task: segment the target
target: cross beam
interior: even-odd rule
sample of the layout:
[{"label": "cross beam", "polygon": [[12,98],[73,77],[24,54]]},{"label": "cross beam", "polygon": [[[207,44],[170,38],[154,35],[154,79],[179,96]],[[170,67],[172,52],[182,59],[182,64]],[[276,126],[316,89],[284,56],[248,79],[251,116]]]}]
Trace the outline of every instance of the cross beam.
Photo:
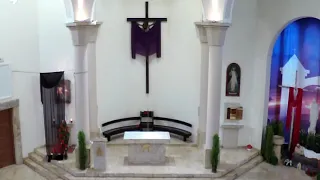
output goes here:
[{"label": "cross beam", "polygon": [[[161,22],[166,22],[167,20],[167,18],[149,18],[149,8],[147,0],[145,3],[145,17],[143,18],[127,18],[127,21],[133,23],[139,22],[143,22],[142,29],[146,32],[148,31],[150,27],[149,28],[149,23],[156,22],[156,21]],[[146,59],[146,93],[149,94],[149,57],[148,53],[145,54],[147,54]],[[148,48],[150,47],[145,47],[147,52],[148,52],[149,51]]]}]

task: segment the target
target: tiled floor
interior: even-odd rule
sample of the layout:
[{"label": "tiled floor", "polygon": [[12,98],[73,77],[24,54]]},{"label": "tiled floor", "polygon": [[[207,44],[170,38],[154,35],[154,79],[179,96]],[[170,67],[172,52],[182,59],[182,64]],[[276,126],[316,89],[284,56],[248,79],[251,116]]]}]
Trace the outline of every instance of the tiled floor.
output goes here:
[{"label": "tiled floor", "polygon": [[[262,163],[259,165],[236,180],[311,180],[311,178],[307,176],[302,172],[294,168],[289,168],[282,166],[272,166],[265,163]],[[0,169],[0,180],[46,180],[42,177],[35,172],[34,173],[31,169],[24,165],[15,165]],[[127,179],[119,178],[109,178],[106,180],[164,180],[171,180],[167,178],[166,179],[158,178],[151,179],[145,178],[147,179],[140,178],[136,179],[132,178]],[[96,180],[93,178],[84,178],[90,180]],[[178,180],[187,180],[182,178],[181,178]],[[224,180],[222,179],[216,179],[219,180]],[[78,178],[83,180],[83,178]]]},{"label": "tiled floor", "polygon": [[11,166],[10,166],[3,168],[0,169],[0,180],[45,180],[45,178],[44,178],[37,173],[35,172],[25,165],[13,165]]}]

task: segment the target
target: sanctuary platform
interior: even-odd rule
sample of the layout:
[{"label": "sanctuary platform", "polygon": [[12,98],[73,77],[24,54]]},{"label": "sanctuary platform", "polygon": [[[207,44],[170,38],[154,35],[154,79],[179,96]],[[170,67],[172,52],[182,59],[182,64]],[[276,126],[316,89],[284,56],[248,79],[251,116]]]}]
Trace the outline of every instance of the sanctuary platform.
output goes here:
[{"label": "sanctuary platform", "polygon": [[44,147],[37,148],[33,153],[30,153],[29,158],[25,159],[25,164],[34,169],[41,174],[45,174],[52,173],[56,176],[62,179],[75,179],[79,177],[85,178],[102,177],[125,178],[181,178],[198,180],[219,179],[231,180],[250,170],[258,164],[262,162],[262,158],[259,154],[259,151],[254,149],[249,151],[244,148],[232,149],[222,149],[221,154],[221,162],[217,173],[212,173],[210,169],[205,169],[203,162],[204,153],[202,149],[186,145],[176,146],[166,145],[166,158],[169,160],[163,165],[153,166],[147,165],[130,165],[127,160],[128,150],[128,145],[114,145],[106,143],[107,149],[107,166],[106,171],[97,171],[91,168],[84,171],[77,169],[75,163],[75,153],[69,154],[68,160],[57,162],[59,161],[51,161],[51,163],[46,162],[45,159],[46,152]]}]

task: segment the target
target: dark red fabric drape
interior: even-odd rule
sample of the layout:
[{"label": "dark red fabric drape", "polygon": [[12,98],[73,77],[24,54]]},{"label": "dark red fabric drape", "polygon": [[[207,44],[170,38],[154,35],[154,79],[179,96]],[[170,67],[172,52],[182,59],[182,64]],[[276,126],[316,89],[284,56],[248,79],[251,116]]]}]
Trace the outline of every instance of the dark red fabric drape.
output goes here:
[{"label": "dark red fabric drape", "polygon": [[295,110],[293,127],[291,127],[293,129],[291,137],[292,137],[291,141],[290,152],[291,156],[294,151],[296,145],[298,144],[299,140],[299,135],[301,123],[301,116],[302,104],[303,90],[300,88],[298,88],[297,97],[295,98],[294,92],[294,88],[290,87],[289,90],[288,107],[287,111],[286,128],[288,130],[290,130],[292,115],[293,108],[297,108]]}]

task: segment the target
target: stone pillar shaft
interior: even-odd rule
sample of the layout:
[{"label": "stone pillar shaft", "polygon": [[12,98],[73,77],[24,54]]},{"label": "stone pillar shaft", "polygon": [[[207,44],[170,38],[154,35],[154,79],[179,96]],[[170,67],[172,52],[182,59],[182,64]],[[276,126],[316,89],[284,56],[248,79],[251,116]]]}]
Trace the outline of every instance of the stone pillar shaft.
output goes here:
[{"label": "stone pillar shaft", "polygon": [[89,88],[89,109],[90,129],[90,137],[93,138],[99,136],[100,130],[99,131],[98,116],[97,89],[97,85],[96,66],[96,43],[91,41],[88,45],[87,50],[87,58],[90,63],[88,65]]},{"label": "stone pillar shaft", "polygon": [[[95,59],[95,43],[99,27],[101,23],[91,22],[77,22],[67,24],[67,27],[71,30],[73,43],[75,48],[75,70],[74,74],[75,84],[75,119],[74,121],[75,125],[75,129],[77,133],[82,130],[86,136],[86,142],[89,142],[91,132],[98,130],[97,132],[99,132],[97,125],[97,114],[97,106],[91,105],[89,104],[96,104],[96,77],[95,72],[88,74],[88,68],[95,70],[96,61]],[[94,96],[91,100],[90,91]],[[93,123],[91,123],[91,117],[93,117]],[[93,60],[93,65],[91,64],[91,60]],[[88,78],[95,78],[89,80]],[[94,46],[90,46],[93,44]],[[93,80],[93,82],[90,81]]]},{"label": "stone pillar shaft", "polygon": [[212,147],[212,139],[213,135],[218,134],[219,136],[220,120],[221,89],[222,59],[222,50],[221,46],[209,46],[209,66],[208,75],[207,106],[207,115],[206,134],[205,149],[211,149]]},{"label": "stone pillar shaft", "polygon": [[207,110],[207,103],[208,83],[208,78],[209,52],[206,34],[206,32],[203,26],[196,25],[198,31],[199,37],[201,44],[201,64],[200,85],[200,101],[199,110],[198,137],[198,146],[202,149],[205,143],[206,131]]},{"label": "stone pillar shaft", "polygon": [[[220,123],[220,116],[221,86],[222,64],[222,53],[225,37],[226,31],[231,24],[226,23],[212,22],[200,22],[196,24],[201,35],[201,28],[207,39],[208,47],[208,57],[203,56],[203,59],[206,58],[208,59],[208,69],[204,68],[208,72],[201,72],[201,80],[202,78],[201,84],[200,107],[206,107],[206,116],[206,120],[201,120],[205,115],[202,114],[203,117],[200,118],[199,126],[202,127],[201,125],[204,121],[205,127],[205,146],[204,144],[205,152],[205,159],[204,163],[206,168],[211,168],[211,152],[214,133],[219,135]],[[205,84],[205,74],[207,74],[207,80]],[[200,41],[204,43],[204,40],[200,37]],[[206,87],[207,91],[204,90]],[[206,98],[206,101],[203,99]],[[203,113],[205,110],[202,110]],[[205,60],[202,61],[206,62]]]}]

